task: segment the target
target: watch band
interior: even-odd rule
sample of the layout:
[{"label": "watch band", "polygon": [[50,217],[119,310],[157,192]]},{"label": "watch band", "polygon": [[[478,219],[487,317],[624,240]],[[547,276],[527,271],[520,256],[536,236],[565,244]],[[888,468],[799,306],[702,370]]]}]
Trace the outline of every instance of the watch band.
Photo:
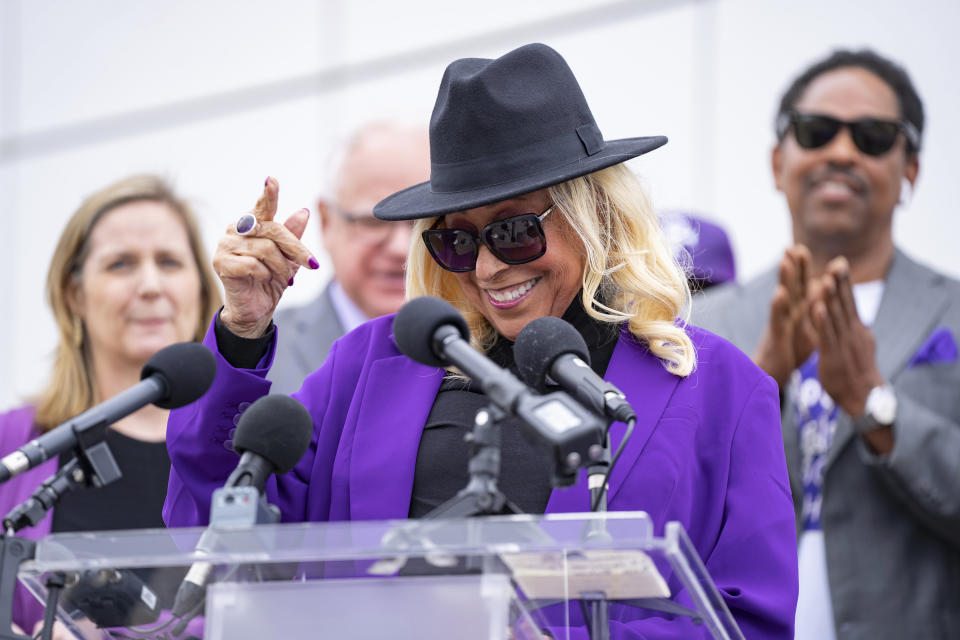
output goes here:
[{"label": "watch band", "polygon": [[867,411],[863,415],[853,418],[851,422],[854,429],[859,435],[888,425],[883,425],[878,422]]}]

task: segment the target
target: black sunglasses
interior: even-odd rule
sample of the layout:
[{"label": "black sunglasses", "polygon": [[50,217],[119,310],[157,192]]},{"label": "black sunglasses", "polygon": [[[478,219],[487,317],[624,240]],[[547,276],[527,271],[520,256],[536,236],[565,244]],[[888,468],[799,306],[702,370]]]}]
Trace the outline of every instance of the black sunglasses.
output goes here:
[{"label": "black sunglasses", "polygon": [[835,137],[842,127],[847,127],[856,146],[860,152],[872,156],[880,156],[889,151],[895,143],[898,135],[902,131],[906,137],[910,149],[919,149],[919,132],[911,122],[869,118],[863,118],[852,121],[846,121],[824,115],[791,112],[781,115],[777,124],[777,136],[781,141],[791,127],[798,145],[806,149],[817,149],[827,144]]},{"label": "black sunglasses", "polygon": [[454,272],[466,272],[475,270],[481,244],[486,246],[496,258],[506,264],[515,265],[531,262],[546,253],[546,241],[541,222],[553,209],[552,205],[540,214],[526,213],[494,221],[482,228],[478,234],[464,229],[430,229],[422,232],[423,241],[434,260],[444,269]]}]

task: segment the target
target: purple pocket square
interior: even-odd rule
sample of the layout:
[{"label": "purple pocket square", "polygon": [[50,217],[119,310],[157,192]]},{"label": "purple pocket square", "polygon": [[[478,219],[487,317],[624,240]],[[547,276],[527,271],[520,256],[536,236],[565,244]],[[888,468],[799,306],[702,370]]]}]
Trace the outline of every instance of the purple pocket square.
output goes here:
[{"label": "purple pocket square", "polygon": [[929,336],[909,361],[908,367],[924,364],[949,363],[956,361],[958,357],[958,349],[957,344],[949,328],[945,327],[938,327]]}]

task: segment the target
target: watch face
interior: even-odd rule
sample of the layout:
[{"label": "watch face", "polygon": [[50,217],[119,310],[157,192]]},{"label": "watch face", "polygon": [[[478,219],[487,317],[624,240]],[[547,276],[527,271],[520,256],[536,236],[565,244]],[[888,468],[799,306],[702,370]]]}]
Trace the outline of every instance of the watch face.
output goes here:
[{"label": "watch face", "polygon": [[892,388],[888,385],[884,385],[871,390],[868,396],[866,404],[866,410],[875,421],[881,425],[892,425],[894,421],[897,407],[896,397]]}]

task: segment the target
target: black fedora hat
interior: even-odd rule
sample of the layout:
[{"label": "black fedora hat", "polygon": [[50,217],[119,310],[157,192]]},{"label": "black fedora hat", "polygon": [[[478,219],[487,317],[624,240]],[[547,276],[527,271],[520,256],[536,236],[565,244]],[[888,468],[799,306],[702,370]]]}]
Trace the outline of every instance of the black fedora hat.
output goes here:
[{"label": "black fedora hat", "polygon": [[477,207],[534,191],[617,164],[662,146],[668,140],[663,135],[604,141],[577,81],[565,60],[554,49],[542,44],[528,44],[495,59],[467,58],[451,62],[443,76],[430,123],[431,180],[390,195],[375,206],[374,215],[383,220],[399,220],[429,217]]}]

